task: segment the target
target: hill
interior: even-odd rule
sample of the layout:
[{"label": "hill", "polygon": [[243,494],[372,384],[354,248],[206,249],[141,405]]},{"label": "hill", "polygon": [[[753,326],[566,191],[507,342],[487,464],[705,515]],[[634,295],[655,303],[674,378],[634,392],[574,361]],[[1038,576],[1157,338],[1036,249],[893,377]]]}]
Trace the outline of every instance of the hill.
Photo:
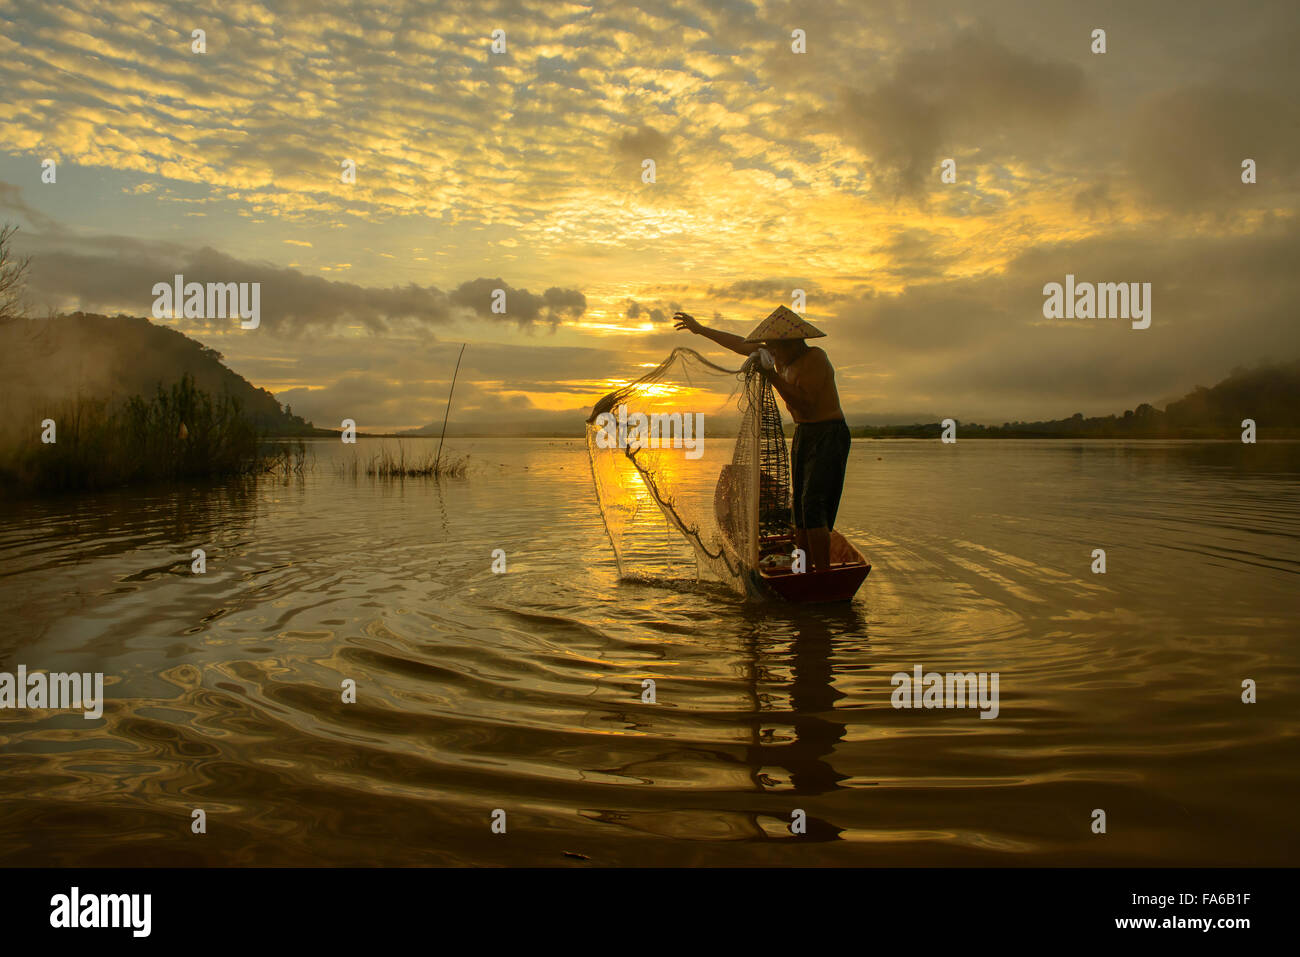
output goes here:
[{"label": "hill", "polygon": [[262,434],[299,435],[314,433],[312,424],[285,411],[270,392],[254,386],[225,365],[222,354],[177,331],[144,318],[79,313],[45,319],[13,319],[0,322],[0,354],[5,356],[6,373],[0,382],[0,405],[18,415],[80,399],[120,401],[132,396],[153,397],[160,386],[168,390],[188,375],[198,389],[214,396],[228,395],[238,403],[243,417]]},{"label": "hill", "polygon": [[[1240,439],[1243,419],[1253,419],[1261,438],[1300,438],[1300,359],[1282,364],[1263,364],[1252,369],[1238,368],[1214,387],[1199,386],[1186,396],[1168,404],[1164,411],[1145,403],[1120,415],[1085,418],[1080,412],[1067,419],[1029,422],[1008,422],[998,426],[958,423],[958,437],[1019,438],[1201,438]],[[943,431],[939,422],[901,426],[861,427],[851,430],[858,437],[935,437]]]}]

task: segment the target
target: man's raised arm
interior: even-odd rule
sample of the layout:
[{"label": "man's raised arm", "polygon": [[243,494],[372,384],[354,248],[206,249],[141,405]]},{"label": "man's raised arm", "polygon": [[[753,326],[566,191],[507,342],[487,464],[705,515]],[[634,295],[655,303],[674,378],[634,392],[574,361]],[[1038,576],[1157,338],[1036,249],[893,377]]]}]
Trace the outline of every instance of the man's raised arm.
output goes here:
[{"label": "man's raised arm", "polygon": [[749,355],[761,347],[760,343],[747,342],[740,336],[722,331],[710,329],[702,325],[693,317],[683,312],[677,312],[673,318],[676,324],[675,329],[684,330],[703,336],[724,347],[742,355]]}]

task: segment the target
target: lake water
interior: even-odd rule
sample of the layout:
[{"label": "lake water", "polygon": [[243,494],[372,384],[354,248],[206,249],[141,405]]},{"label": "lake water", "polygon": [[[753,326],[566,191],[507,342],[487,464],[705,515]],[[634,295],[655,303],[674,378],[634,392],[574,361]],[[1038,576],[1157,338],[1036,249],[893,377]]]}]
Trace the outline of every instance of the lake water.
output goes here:
[{"label": "lake water", "polygon": [[[853,604],[819,609],[752,602],[685,582],[619,582],[581,440],[487,439],[451,443],[473,463],[466,479],[382,481],[338,475],[339,443],[315,442],[316,469],[300,478],[138,490],[7,505],[0,545],[0,670],[104,671],[108,682],[102,720],[62,711],[0,711],[0,864],[862,864],[1297,864],[1298,606],[1300,579],[1300,445],[1284,444],[855,441],[839,525],[875,565]],[[892,674],[924,670],[999,673],[1000,715],[991,721],[972,711],[891,708]],[[207,550],[207,574],[190,574],[192,548]],[[1091,573],[1093,548],[1106,549],[1107,574]],[[1258,704],[1242,703],[1242,680],[1258,682]],[[657,682],[657,704],[641,703],[642,679]],[[206,811],[207,834],[190,833],[193,809]],[[794,810],[806,812],[807,834],[789,833]],[[506,811],[506,834],[491,833],[493,809]],[[1093,809],[1106,811],[1107,834],[1092,833]],[[506,552],[507,573],[492,574],[492,550]],[[357,703],[341,702],[343,680],[356,681]]]}]

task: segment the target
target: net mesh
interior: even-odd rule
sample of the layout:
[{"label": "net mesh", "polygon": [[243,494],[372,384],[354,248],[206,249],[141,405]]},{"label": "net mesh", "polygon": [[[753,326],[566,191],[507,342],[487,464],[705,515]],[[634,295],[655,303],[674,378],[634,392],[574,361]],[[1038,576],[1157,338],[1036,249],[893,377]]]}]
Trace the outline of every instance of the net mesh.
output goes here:
[{"label": "net mesh", "polygon": [[735,371],[713,364],[690,349],[678,348],[649,373],[605,396],[594,407],[587,423],[587,443],[597,497],[621,575],[626,578],[675,578],[689,570],[697,579],[721,582],[741,594],[753,594],[758,588],[755,572],[765,541],[790,537],[790,462],[773,390],[751,365]]}]

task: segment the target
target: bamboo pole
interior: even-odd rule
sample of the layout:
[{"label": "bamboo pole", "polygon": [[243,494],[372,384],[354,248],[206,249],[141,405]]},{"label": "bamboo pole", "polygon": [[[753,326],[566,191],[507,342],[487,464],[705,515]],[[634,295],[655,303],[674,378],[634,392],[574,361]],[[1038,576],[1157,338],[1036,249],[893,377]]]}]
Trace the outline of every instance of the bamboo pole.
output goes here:
[{"label": "bamboo pole", "polygon": [[461,360],[466,344],[462,344],[449,390],[449,394],[439,444],[435,458],[434,472],[435,476],[439,474],[439,466],[441,451],[445,437],[445,433],[449,416],[454,388]]}]

